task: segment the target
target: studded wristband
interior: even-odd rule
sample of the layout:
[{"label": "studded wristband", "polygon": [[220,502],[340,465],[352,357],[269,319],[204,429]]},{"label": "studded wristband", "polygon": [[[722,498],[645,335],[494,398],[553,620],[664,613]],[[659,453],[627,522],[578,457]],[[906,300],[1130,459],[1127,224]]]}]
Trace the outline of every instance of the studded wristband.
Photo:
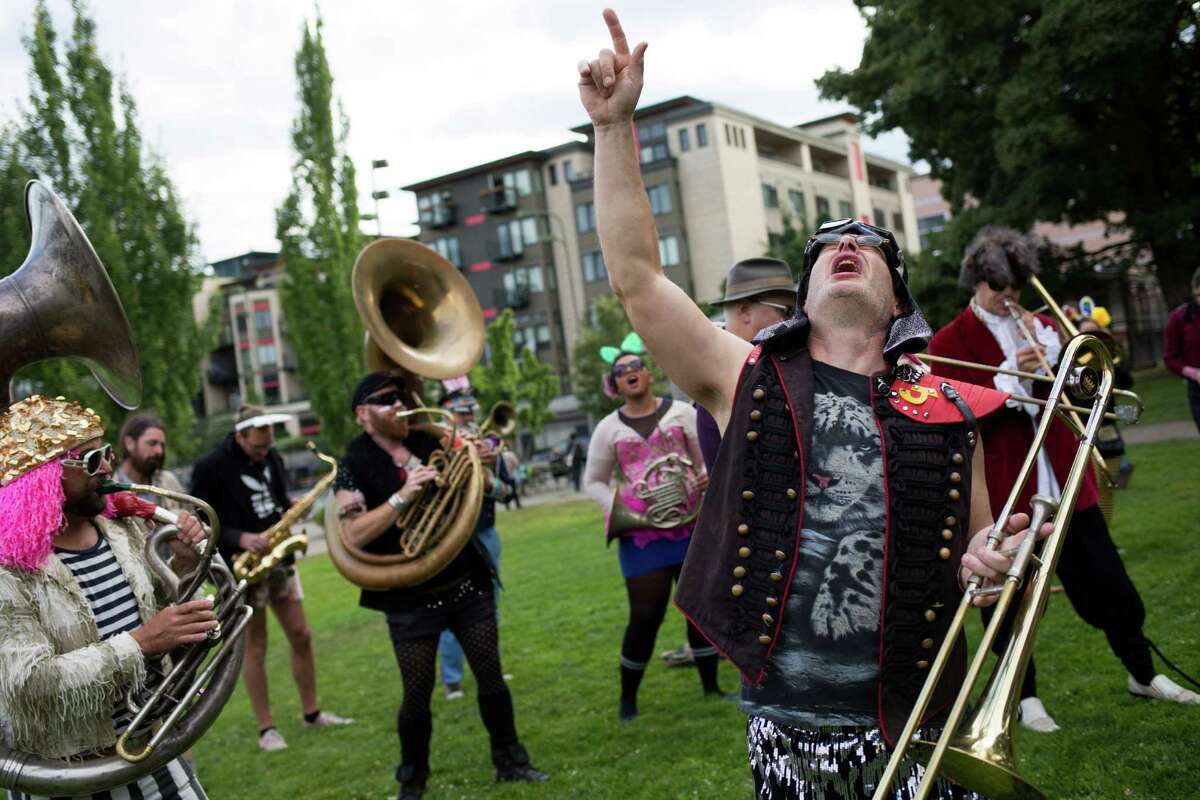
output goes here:
[{"label": "studded wristband", "polygon": [[386,500],[393,510],[398,512],[402,510],[407,503],[407,501],[401,496],[399,492],[395,492]]}]

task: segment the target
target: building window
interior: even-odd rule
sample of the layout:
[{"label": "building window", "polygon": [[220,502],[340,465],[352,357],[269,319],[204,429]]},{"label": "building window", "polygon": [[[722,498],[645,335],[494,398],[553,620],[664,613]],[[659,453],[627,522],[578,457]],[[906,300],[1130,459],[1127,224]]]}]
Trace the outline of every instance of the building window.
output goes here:
[{"label": "building window", "polygon": [[779,208],[779,199],[777,190],[773,185],[763,183],[762,187],[763,203],[766,208]]},{"label": "building window", "polygon": [[664,183],[649,188],[647,191],[652,212],[655,215],[670,213],[672,209],[670,186]]},{"label": "building window", "polygon": [[678,130],[678,144],[680,152],[685,152],[689,151],[691,147],[690,140],[690,130],[687,128],[682,128]]},{"label": "building window", "polygon": [[493,174],[489,176],[489,181],[493,190],[503,189],[513,193],[518,196],[529,196],[534,189],[530,170],[523,168],[518,170],[514,170],[499,174]]},{"label": "building window", "polygon": [[698,123],[696,126],[697,147],[706,147],[708,144],[708,137],[706,123]]},{"label": "building window", "polygon": [[640,162],[646,164],[667,159],[669,155],[666,142],[662,141],[658,143],[643,145],[640,150]]},{"label": "building window", "polygon": [[447,190],[421,196],[418,199],[418,209],[419,223],[423,225],[436,226],[449,222],[452,206],[452,193]]},{"label": "building window", "polygon": [[795,214],[802,220],[806,219],[805,197],[803,192],[795,190],[788,190],[788,196],[789,204]]},{"label": "building window", "polygon": [[525,289],[532,293],[539,293],[544,291],[543,275],[542,266],[521,267],[510,270],[503,275],[503,284],[506,291],[513,293],[520,289]]},{"label": "building window", "polygon": [[240,336],[239,338],[245,338],[248,333],[248,316],[245,312],[237,313],[236,320],[236,324],[237,330]]},{"label": "building window", "polygon": [[266,405],[278,405],[281,401],[280,382],[278,373],[264,373],[262,377],[263,398]]},{"label": "building window", "polygon": [[576,225],[578,233],[584,233],[589,232],[595,229],[595,218],[594,203],[589,202],[577,204],[575,208]]},{"label": "building window", "polygon": [[668,157],[665,123],[658,122],[638,126],[638,136],[640,144],[640,162],[644,164],[664,160]]},{"label": "building window", "polygon": [[680,263],[678,241],[677,237],[673,236],[659,237],[660,261],[664,267],[677,265]]},{"label": "building window", "polygon": [[277,352],[274,344],[261,344],[257,346],[257,359],[260,366],[265,366],[277,364]]},{"label": "building window", "polygon": [[839,218],[850,218],[853,216],[850,202],[846,201],[839,201]]},{"label": "building window", "polygon": [[735,130],[735,137],[739,145],[742,149],[746,149],[746,145],[745,132],[744,128],[738,127]]},{"label": "building window", "polygon": [[818,226],[823,223],[832,219],[830,212],[830,204],[828,199],[817,195],[815,198],[817,222]]},{"label": "building window", "polygon": [[527,349],[534,351],[548,347],[550,342],[550,330],[548,324],[540,324],[519,328],[514,333],[514,343],[518,350]]},{"label": "building window", "polygon": [[874,226],[881,228],[887,228],[887,219],[886,214],[882,209],[874,208],[873,211]]},{"label": "building window", "polygon": [[461,268],[462,264],[459,246],[459,242],[457,237],[446,237],[433,240],[429,244],[430,247],[455,266]]},{"label": "building window", "polygon": [[732,137],[732,130],[731,126],[727,122],[724,125],[725,138],[727,145],[732,146],[733,142]]},{"label": "building window", "polygon": [[562,162],[563,176],[564,180],[569,181],[575,180],[575,175],[572,162],[570,159],[566,159]]},{"label": "building window", "polygon": [[664,122],[658,122],[638,126],[638,130],[639,142],[648,142],[666,138],[666,131]]},{"label": "building window", "polygon": [[892,230],[895,232],[901,232],[904,230],[904,226],[902,214],[898,212],[894,212],[892,216],[893,226]]},{"label": "building window", "polygon": [[584,276],[587,282],[597,282],[607,280],[608,276],[601,251],[595,251],[582,254],[582,264]]},{"label": "building window", "polygon": [[917,223],[920,244],[922,248],[928,247],[930,234],[939,232],[944,229],[948,218],[945,213],[939,213],[937,214],[918,218]]},{"label": "building window", "polygon": [[549,183],[552,185],[558,185],[557,166],[551,163],[548,167],[548,171]]},{"label": "building window", "polygon": [[254,313],[255,325],[256,331],[269,333],[272,329],[272,322],[271,313],[269,307],[260,308],[256,306]]}]

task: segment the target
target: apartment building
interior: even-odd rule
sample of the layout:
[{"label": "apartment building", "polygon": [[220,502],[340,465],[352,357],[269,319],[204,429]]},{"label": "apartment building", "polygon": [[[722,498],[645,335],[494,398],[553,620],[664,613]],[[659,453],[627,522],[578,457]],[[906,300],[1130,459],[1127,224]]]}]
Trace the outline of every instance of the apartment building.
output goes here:
[{"label": "apartment building", "polygon": [[[660,255],[667,275],[698,301],[717,300],[727,268],[740,259],[762,255],[789,216],[795,225],[809,227],[837,217],[854,217],[894,230],[906,250],[918,250],[917,221],[910,190],[911,170],[907,165],[863,152],[856,116],[841,114],[794,126],[774,122],[716,103],[683,96],[641,108],[635,116],[641,167],[658,230]],[[529,151],[401,187],[416,194],[421,239],[463,270],[478,294],[487,319],[509,306],[516,314],[518,344],[532,348],[561,375],[566,394],[571,349],[596,297],[610,292],[595,227],[591,126],[585,123],[572,129],[581,139],[541,151]]]},{"label": "apartment building", "polygon": [[250,252],[210,264],[213,274],[205,279],[201,290],[193,301],[197,319],[205,319],[215,296],[222,316],[217,346],[206,359],[198,412],[203,416],[231,414],[248,398],[272,411],[291,414],[296,420],[286,425],[289,435],[312,435],[320,431],[319,421],[312,413],[305,391],[296,374],[296,357],[289,344],[278,288],[282,275],[282,265],[276,252]]}]

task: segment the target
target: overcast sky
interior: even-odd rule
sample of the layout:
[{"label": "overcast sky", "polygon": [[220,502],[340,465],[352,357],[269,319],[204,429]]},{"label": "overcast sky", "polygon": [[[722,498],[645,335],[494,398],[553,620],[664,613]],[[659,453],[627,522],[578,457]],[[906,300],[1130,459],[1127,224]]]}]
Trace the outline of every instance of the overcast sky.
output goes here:
[{"label": "overcast sky", "polygon": [[[324,3],[325,43],[339,97],[352,123],[348,150],[358,166],[362,210],[370,213],[371,159],[387,159],[391,165],[376,176],[394,197],[379,204],[385,231],[399,236],[415,233],[415,199],[396,187],[516,152],[556,145],[573,137],[568,128],[587,121],[575,91],[575,63],[609,44],[597,1],[440,0],[347,0]],[[298,0],[108,0],[92,3],[101,48],[108,63],[126,76],[138,103],[144,140],[162,155],[198,230],[203,254],[210,262],[252,249],[275,250],[274,210],[288,189],[291,158],[289,129],[297,108],[293,61],[304,19],[314,16],[314,3]],[[846,105],[819,101],[812,80],[831,66],[854,67],[859,61],[865,27],[850,0],[643,1],[616,7],[631,41],[649,41],[643,105],[683,94],[716,101],[789,125],[844,110]],[[0,6],[0,118],[11,118],[26,100],[29,63],[20,40],[31,30],[33,0],[6,0]],[[907,162],[907,143],[896,132],[867,144],[868,151]],[[61,39],[69,32],[71,17],[67,0],[50,0]]]}]

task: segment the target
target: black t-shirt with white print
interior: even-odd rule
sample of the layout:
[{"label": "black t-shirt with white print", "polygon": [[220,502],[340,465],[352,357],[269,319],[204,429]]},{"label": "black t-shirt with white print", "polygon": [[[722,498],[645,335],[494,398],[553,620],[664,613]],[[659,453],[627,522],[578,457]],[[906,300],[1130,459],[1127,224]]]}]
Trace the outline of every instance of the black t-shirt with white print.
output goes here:
[{"label": "black t-shirt with white print", "polygon": [[799,558],[794,572],[781,631],[760,687],[743,687],[743,710],[796,728],[823,725],[876,725],[878,646],[886,517],[881,437],[871,406],[869,377],[814,361],[814,410],[812,450],[805,457],[806,489]]}]

